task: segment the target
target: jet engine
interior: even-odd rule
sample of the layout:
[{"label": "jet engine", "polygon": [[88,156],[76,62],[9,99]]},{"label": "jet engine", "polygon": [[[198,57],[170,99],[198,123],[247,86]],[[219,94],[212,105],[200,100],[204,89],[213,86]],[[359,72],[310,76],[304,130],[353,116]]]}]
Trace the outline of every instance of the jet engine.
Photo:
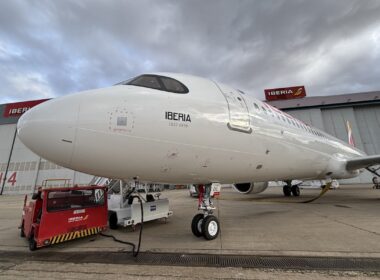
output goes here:
[{"label": "jet engine", "polygon": [[251,194],[249,193],[255,194],[260,193],[267,189],[268,185],[268,182],[253,182],[251,183],[243,183],[235,184],[233,185],[235,189],[236,190],[240,193],[245,194]]}]

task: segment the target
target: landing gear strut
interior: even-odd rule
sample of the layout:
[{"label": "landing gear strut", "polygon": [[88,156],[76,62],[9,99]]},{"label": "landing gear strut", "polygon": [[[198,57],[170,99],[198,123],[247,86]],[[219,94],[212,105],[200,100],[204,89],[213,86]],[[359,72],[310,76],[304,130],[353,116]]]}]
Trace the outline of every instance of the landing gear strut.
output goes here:
[{"label": "landing gear strut", "polygon": [[206,185],[199,185],[195,187],[198,189],[199,196],[198,203],[198,210],[202,210],[204,212],[198,214],[194,216],[191,224],[191,228],[193,233],[197,238],[202,236],[207,240],[211,240],[216,239],[218,235],[220,230],[220,225],[218,219],[213,215],[213,211],[215,208],[212,203],[210,194],[211,190],[211,184]]},{"label": "landing gear strut", "polygon": [[283,188],[284,197],[285,196],[289,196],[288,197],[292,195],[297,197],[300,196],[300,189],[298,185],[293,185],[292,186],[291,181],[286,181],[286,184]]}]

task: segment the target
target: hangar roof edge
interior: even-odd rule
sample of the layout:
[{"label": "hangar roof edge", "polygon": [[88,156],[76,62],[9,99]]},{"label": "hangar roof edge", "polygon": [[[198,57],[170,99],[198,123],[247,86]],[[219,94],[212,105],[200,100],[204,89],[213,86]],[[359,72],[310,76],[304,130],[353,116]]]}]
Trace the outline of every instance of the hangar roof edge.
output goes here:
[{"label": "hangar roof edge", "polygon": [[376,102],[380,102],[380,91],[374,91],[370,92],[354,93],[329,96],[314,96],[302,98],[285,100],[265,101],[269,104],[280,109],[294,109],[314,107],[325,107],[346,106],[350,106],[354,104],[359,104]]}]

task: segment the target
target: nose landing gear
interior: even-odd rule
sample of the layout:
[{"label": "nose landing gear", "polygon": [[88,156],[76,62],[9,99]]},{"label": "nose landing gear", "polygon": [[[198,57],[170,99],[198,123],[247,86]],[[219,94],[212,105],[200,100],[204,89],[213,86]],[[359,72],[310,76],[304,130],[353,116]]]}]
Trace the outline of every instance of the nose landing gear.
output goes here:
[{"label": "nose landing gear", "polygon": [[198,210],[202,210],[204,212],[198,214],[194,216],[191,224],[191,228],[193,233],[197,238],[202,236],[207,240],[211,240],[216,239],[218,235],[220,230],[220,225],[218,219],[213,215],[213,211],[215,208],[212,203],[210,194],[211,190],[211,184],[206,185],[200,185],[196,186],[198,189],[199,196],[198,203]]}]

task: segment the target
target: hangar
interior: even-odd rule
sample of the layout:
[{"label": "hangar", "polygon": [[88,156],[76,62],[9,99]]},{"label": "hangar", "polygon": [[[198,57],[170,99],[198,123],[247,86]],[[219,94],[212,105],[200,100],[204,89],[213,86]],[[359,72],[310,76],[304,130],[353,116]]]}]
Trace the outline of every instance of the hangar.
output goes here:
[{"label": "hangar", "polygon": [[[271,105],[276,107],[311,125],[316,127],[342,140],[347,141],[346,121],[350,122],[356,146],[370,155],[375,154],[380,154],[380,91],[329,96],[307,97],[294,99],[266,101]],[[0,191],[7,194],[30,193],[35,185],[40,185],[44,179],[59,178],[70,179],[72,184],[87,185],[94,176],[67,169],[41,158],[24,146],[16,137],[16,124],[22,113],[45,100],[20,102],[0,105]],[[359,177],[348,180],[342,180],[342,183],[371,183],[373,176],[370,172],[364,171]]]}]

